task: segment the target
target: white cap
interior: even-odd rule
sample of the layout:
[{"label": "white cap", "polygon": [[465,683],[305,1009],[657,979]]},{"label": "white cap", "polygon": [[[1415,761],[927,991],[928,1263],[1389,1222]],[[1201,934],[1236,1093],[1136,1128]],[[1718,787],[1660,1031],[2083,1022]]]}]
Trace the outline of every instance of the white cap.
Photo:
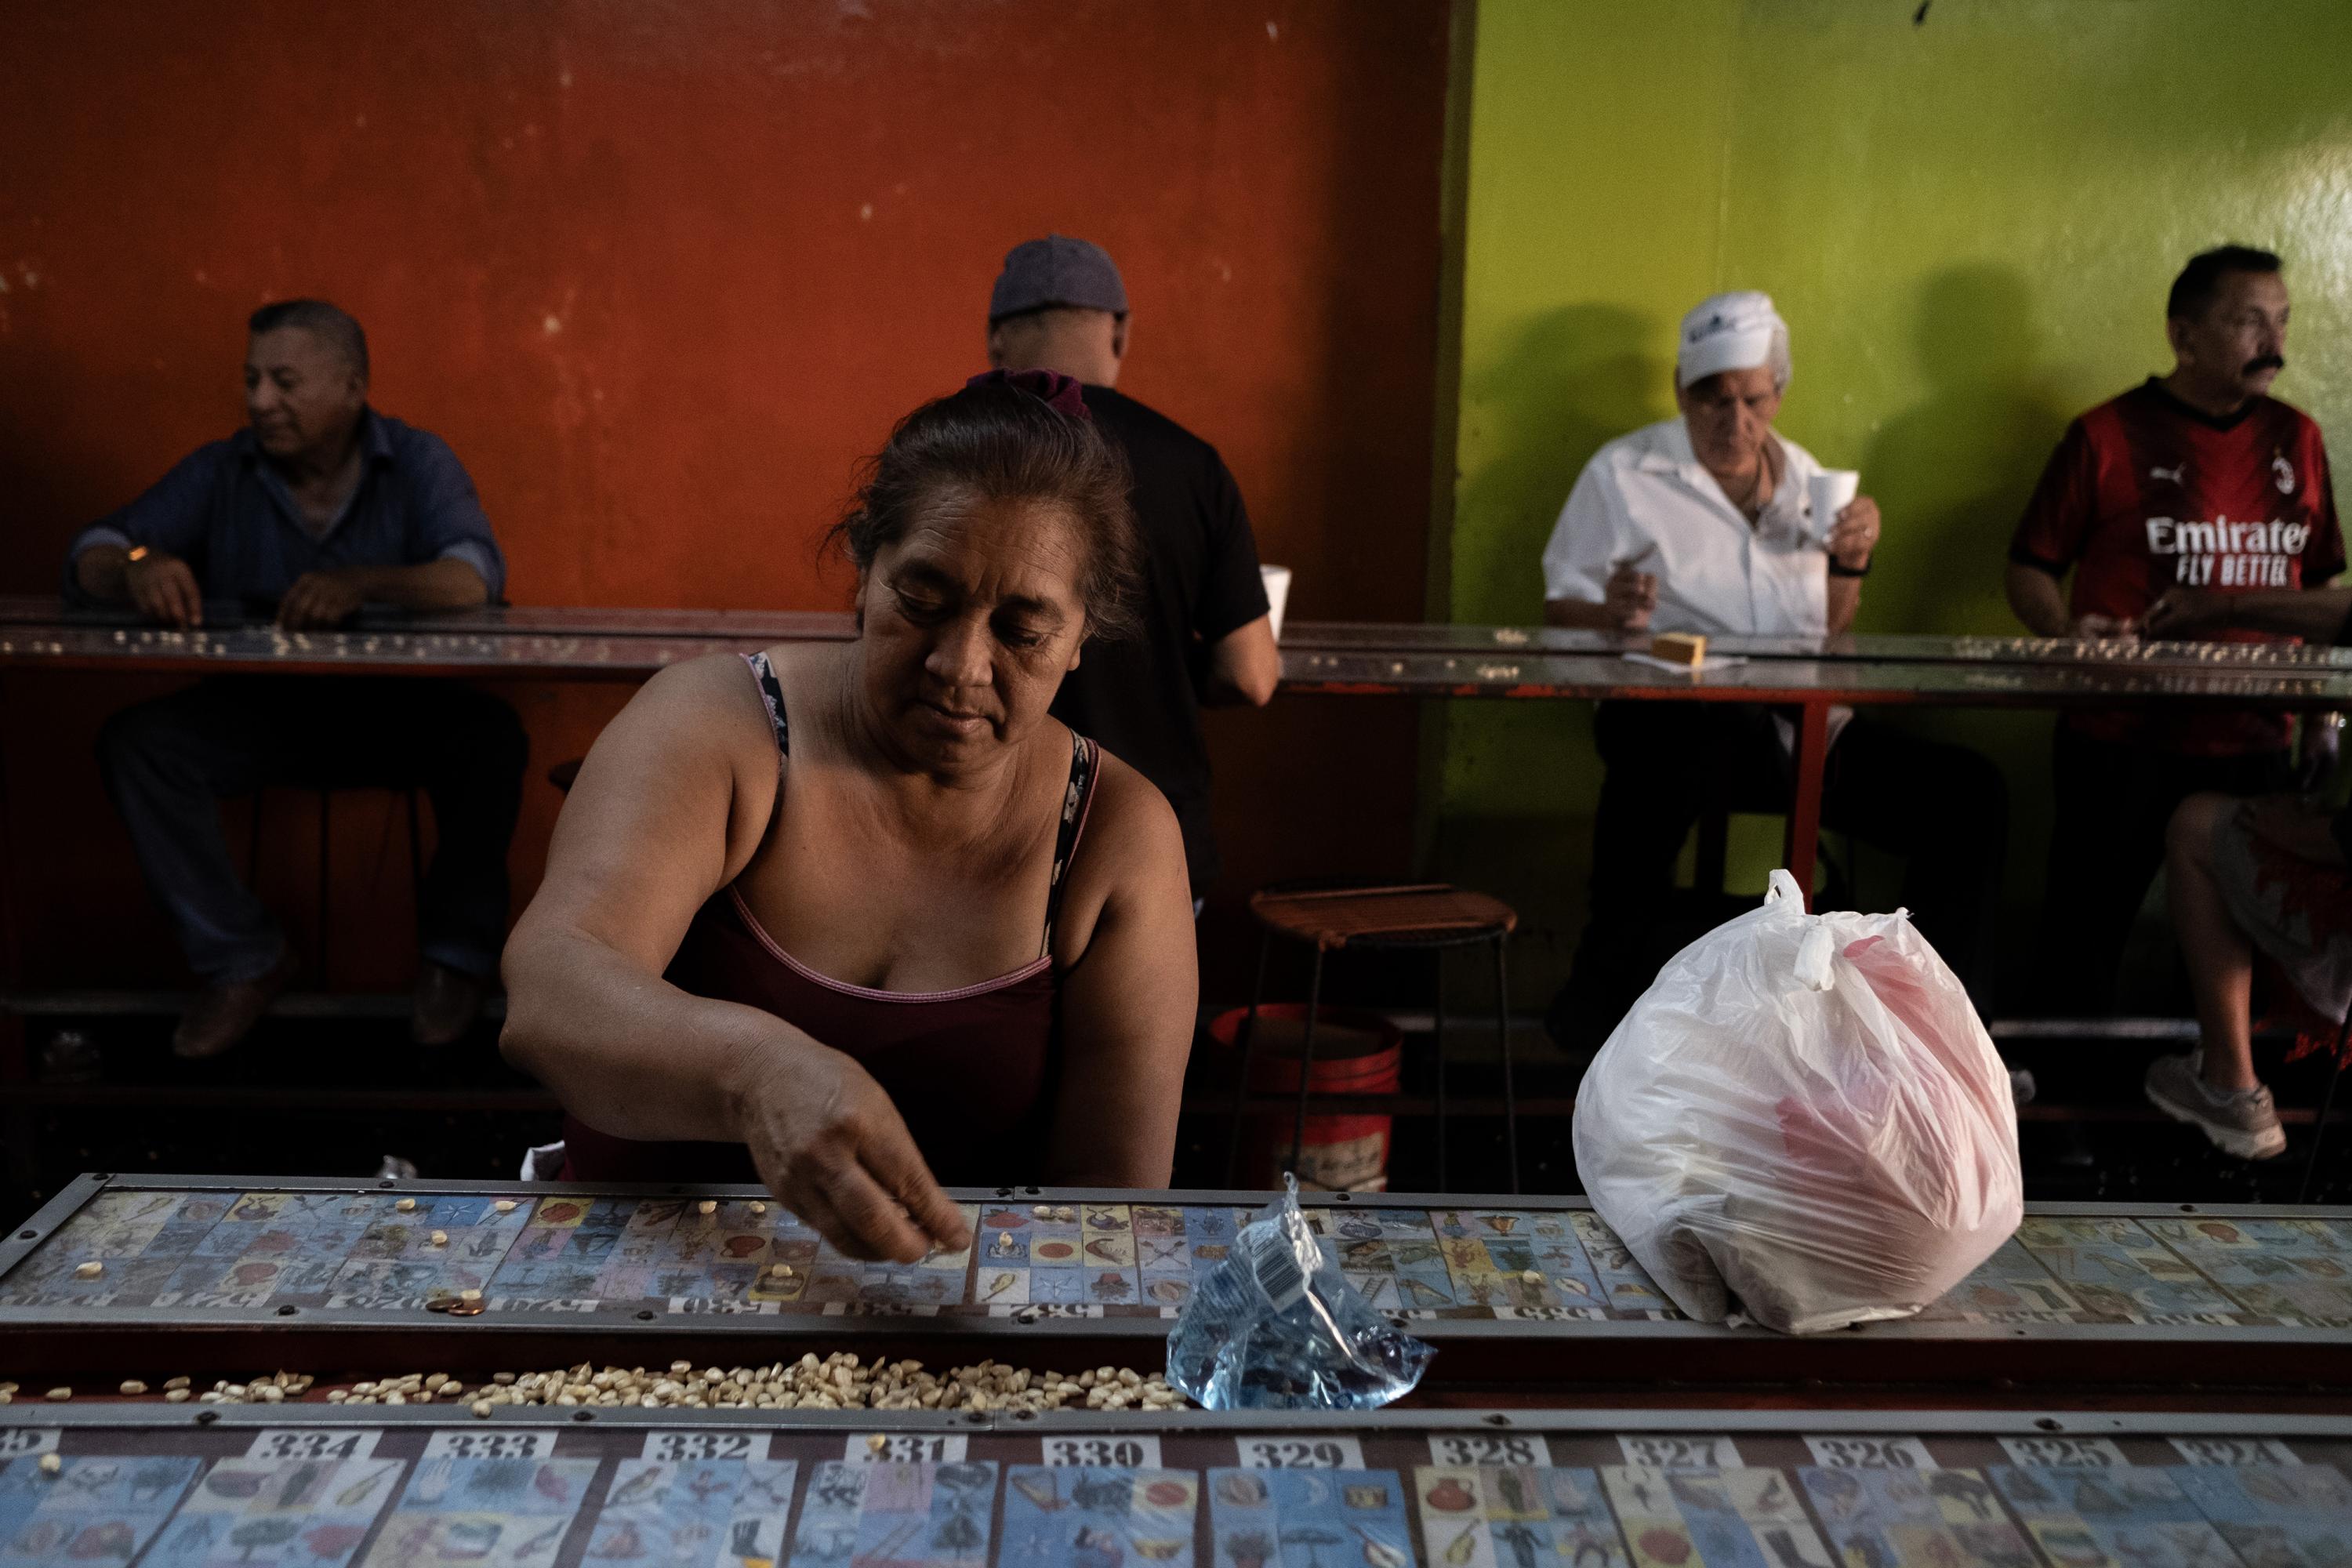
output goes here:
[{"label": "white cap", "polygon": [[1683,319],[1678,338],[1676,374],[1678,389],[1724,371],[1769,367],[1773,371],[1777,386],[1786,386],[1790,371],[1788,330],[1769,295],[1758,290],[1720,293],[1701,302]]}]

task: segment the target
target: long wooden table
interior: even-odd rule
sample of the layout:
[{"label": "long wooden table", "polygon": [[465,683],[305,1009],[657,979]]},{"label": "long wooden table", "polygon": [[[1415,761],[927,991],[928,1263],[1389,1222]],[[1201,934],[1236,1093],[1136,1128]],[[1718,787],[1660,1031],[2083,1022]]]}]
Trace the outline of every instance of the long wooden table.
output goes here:
[{"label": "long wooden table", "polygon": [[[1839,707],[1941,706],[2042,709],[2193,706],[2296,711],[2352,706],[2352,650],[2270,644],[2075,642],[2026,637],[1851,636],[1824,639],[1727,637],[1711,640],[1708,668],[1683,673],[1626,658],[1645,650],[1646,638],[1538,627],[1297,622],[1285,629],[1280,689],[1297,695],[1466,699],[1697,701],[1763,704],[1790,710],[1795,730],[1794,783],[1786,858],[1801,887],[1811,887],[1832,710]],[[793,641],[848,640],[856,632],[846,614],[516,607],[432,616],[367,613],[346,630],[299,633],[237,620],[235,606],[217,606],[206,627],[184,633],[145,626],[125,613],[67,612],[55,600],[0,596],[0,672],[143,669],[162,673],[395,674],[526,678],[566,681],[636,681],[685,658]]]},{"label": "long wooden table", "polygon": [[1706,668],[1682,673],[1627,658],[1646,650],[1647,639],[1549,627],[1303,626],[1284,646],[1284,690],[1328,694],[1740,702],[1790,709],[1795,727],[1794,786],[1786,839],[1786,862],[1801,888],[1812,887],[1832,711],[1838,707],[1976,707],[2063,710],[2179,706],[2296,711],[2352,706],[2352,649],[2267,644],[2059,640],[2031,637],[1849,636],[1830,638],[1711,637]]}]

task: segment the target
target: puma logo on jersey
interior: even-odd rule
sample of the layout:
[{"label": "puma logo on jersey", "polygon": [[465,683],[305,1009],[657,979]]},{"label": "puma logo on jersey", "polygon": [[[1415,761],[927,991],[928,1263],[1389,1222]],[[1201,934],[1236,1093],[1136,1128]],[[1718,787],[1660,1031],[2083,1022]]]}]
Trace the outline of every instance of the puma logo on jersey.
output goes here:
[{"label": "puma logo on jersey", "polygon": [[2177,486],[2184,485],[2186,463],[2171,468],[2151,467],[2148,473],[2149,479],[2168,481]]},{"label": "puma logo on jersey", "polygon": [[2275,484],[2281,494],[2293,494],[2295,488],[2295,471],[2283,454],[2274,452],[2272,468]]}]

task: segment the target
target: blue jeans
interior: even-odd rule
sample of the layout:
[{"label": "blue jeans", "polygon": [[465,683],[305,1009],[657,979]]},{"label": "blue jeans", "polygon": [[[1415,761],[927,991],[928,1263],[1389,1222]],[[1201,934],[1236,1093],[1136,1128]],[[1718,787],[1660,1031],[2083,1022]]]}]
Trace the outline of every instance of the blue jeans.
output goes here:
[{"label": "blue jeans", "polygon": [[229,676],[132,706],[110,718],[97,745],[101,770],[152,893],[171,918],[190,967],[209,984],[256,979],[278,963],[286,944],[278,921],[238,875],[221,826],[218,801],[273,784],[318,787],[423,787],[431,799],[438,839],[419,903],[419,948],[425,958],[487,981],[495,975],[509,909],[506,855],[518,816],[527,742],[520,721],[507,703],[461,684],[436,679]]}]

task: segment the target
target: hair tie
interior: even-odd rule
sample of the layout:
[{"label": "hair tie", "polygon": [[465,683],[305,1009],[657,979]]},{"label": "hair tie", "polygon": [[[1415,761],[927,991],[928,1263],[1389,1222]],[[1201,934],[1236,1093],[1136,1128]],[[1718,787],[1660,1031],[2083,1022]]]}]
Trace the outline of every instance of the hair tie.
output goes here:
[{"label": "hair tie", "polygon": [[999,369],[971,377],[964,385],[967,390],[996,385],[1009,386],[1035,396],[1061,415],[1091,424],[1093,417],[1083,398],[1081,382],[1055,371],[1037,369],[1008,371]]}]

